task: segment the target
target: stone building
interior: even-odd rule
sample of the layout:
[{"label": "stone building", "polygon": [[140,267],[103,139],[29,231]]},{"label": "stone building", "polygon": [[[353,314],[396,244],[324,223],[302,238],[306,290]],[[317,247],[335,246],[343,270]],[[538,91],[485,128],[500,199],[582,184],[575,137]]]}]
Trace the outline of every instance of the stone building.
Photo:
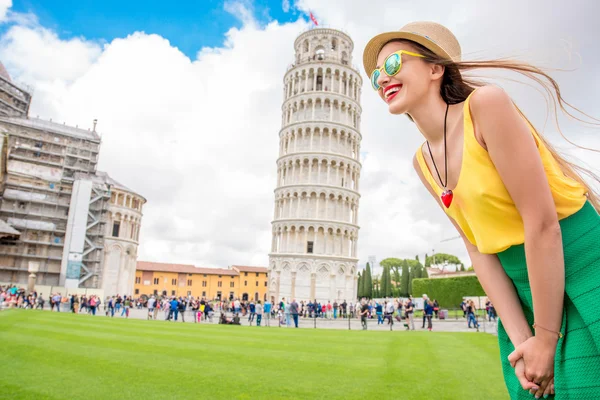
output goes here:
[{"label": "stone building", "polygon": [[316,299],[321,301],[350,300],[357,296],[357,256],[360,162],[360,124],[361,112],[360,101],[362,82],[358,69],[352,66],[353,43],[350,37],[339,30],[316,28],[300,34],[295,41],[295,61],[284,75],[284,95],[282,125],[279,135],[279,157],[277,161],[277,178],[271,252],[269,256],[269,295],[275,301],[291,297],[300,300]]},{"label": "stone building", "polygon": [[84,129],[28,116],[31,94],[12,82],[4,66],[0,64],[0,235],[0,283],[25,284],[29,282],[46,291],[69,291],[88,290],[93,293],[109,295],[133,291],[138,241],[144,198],[112,179],[105,173],[97,171],[101,140],[94,120],[93,129]]},{"label": "stone building", "polygon": [[134,280],[136,269],[142,214],[142,207],[146,203],[146,199],[127,187],[113,179],[104,172],[97,172],[98,176],[111,186],[111,195],[108,205],[107,223],[105,228],[104,249],[103,288],[107,294],[126,294],[130,295],[134,293]]}]

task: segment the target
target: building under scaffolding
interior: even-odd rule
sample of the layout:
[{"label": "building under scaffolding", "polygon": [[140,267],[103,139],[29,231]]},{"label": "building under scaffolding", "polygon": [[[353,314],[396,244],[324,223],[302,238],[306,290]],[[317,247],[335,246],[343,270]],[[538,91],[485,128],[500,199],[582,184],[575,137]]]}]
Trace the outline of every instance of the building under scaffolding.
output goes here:
[{"label": "building under scaffolding", "polygon": [[31,100],[31,94],[17,85],[13,83],[9,75],[4,66],[0,62],[0,116],[10,116],[20,117],[27,116]]},{"label": "building under scaffolding", "polygon": [[67,279],[72,280],[77,274],[79,287],[98,288],[98,277],[101,272],[104,228],[110,190],[106,184],[93,182],[100,146],[100,136],[94,131],[88,131],[41,120],[10,117],[0,117],[0,130],[6,137],[5,159],[6,163],[5,187],[0,207],[0,217],[20,232],[20,240],[4,240],[0,246],[0,281],[25,282],[30,271],[37,274],[37,283],[44,285],[65,285]]},{"label": "building under scaffolding", "polygon": [[36,285],[58,287],[68,289],[96,289],[95,293],[110,294],[132,294],[143,205],[146,200],[97,169],[101,139],[95,128],[88,130],[28,117],[30,94],[13,83],[0,62],[0,194],[0,283],[30,284],[34,273]]}]

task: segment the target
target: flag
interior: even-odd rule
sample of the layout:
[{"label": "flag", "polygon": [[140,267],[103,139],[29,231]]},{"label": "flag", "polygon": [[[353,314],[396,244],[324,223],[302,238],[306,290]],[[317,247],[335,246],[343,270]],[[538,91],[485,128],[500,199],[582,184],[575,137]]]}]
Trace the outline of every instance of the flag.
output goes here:
[{"label": "flag", "polygon": [[316,19],[312,13],[311,11],[310,13],[310,18],[315,25],[318,26],[318,23]]}]

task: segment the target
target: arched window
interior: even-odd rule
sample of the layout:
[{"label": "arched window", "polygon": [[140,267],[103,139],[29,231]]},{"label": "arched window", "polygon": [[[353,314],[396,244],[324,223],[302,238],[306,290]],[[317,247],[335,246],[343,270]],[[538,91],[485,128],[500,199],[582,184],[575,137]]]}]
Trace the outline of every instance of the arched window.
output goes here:
[{"label": "arched window", "polygon": [[316,59],[319,60],[324,60],[325,56],[325,50],[322,46],[318,46],[315,51]]}]

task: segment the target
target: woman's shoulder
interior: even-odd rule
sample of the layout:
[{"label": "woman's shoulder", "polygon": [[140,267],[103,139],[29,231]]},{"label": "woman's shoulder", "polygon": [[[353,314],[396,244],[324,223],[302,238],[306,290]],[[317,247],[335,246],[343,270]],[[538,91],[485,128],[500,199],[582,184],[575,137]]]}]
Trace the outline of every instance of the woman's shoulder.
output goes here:
[{"label": "woman's shoulder", "polygon": [[471,114],[484,116],[484,115],[488,114],[490,109],[496,110],[513,109],[514,105],[512,100],[505,90],[497,86],[487,85],[478,88],[472,92],[468,99]]}]

